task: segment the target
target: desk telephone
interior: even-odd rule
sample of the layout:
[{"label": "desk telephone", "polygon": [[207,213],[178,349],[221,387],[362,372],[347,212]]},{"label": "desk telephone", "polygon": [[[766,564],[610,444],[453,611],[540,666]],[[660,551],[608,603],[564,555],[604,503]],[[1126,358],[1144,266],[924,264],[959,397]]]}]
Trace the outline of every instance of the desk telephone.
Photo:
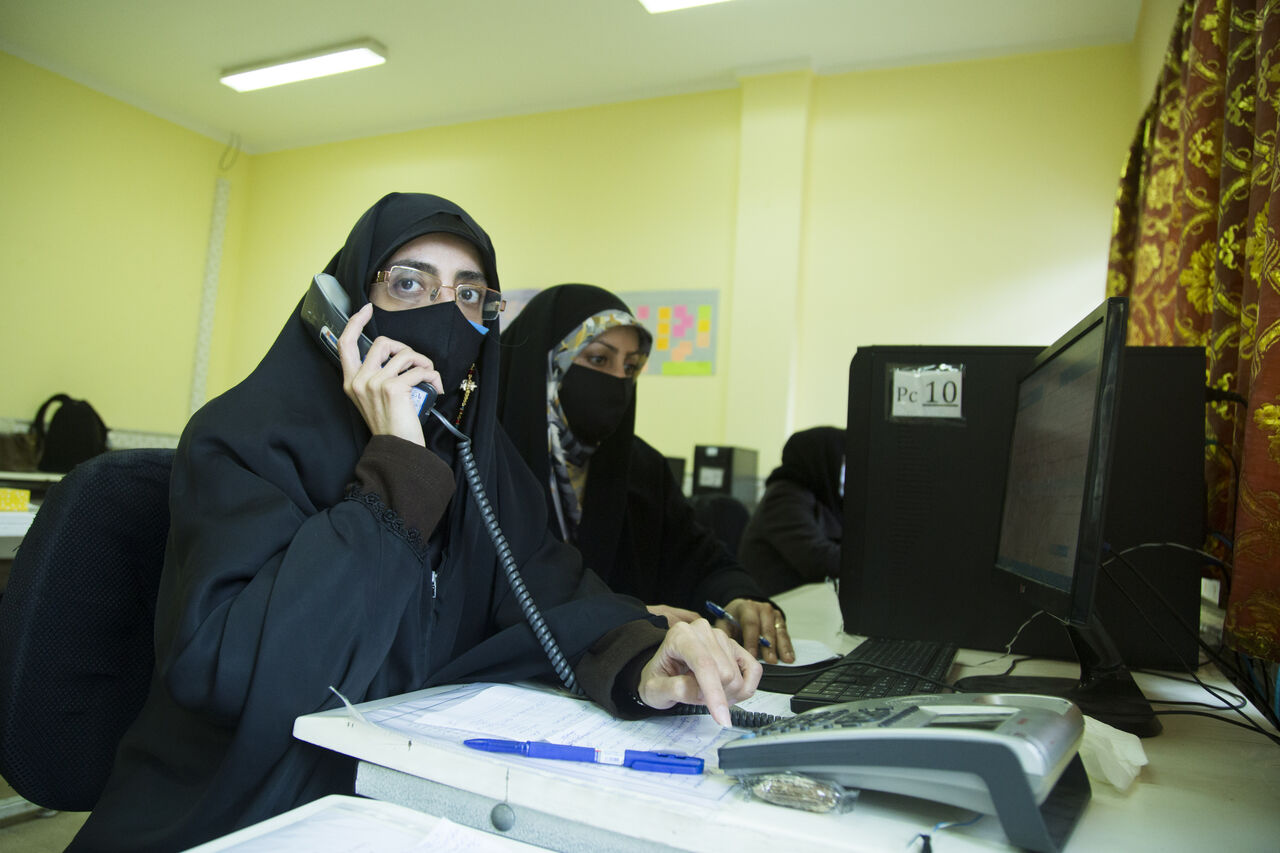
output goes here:
[{"label": "desk telephone", "polygon": [[[458,441],[457,446],[471,497],[479,510],[505,575],[526,619],[561,681],[571,693],[582,694],[573,672],[525,585],[508,544],[487,498],[472,450],[470,438],[460,431],[433,407],[439,393],[429,384],[424,382],[409,390],[423,422],[432,414]],[[337,338],[350,320],[350,299],[336,278],[324,272],[314,276],[302,303],[301,316],[305,326],[314,334],[316,343],[340,366]],[[361,360],[367,357],[372,343],[366,335],[361,334],[357,343]]]},{"label": "desk telephone", "polygon": [[1068,700],[1046,696],[1015,694],[931,694],[870,699],[828,706],[780,719],[719,747],[719,767],[728,774],[741,777],[788,772],[836,782],[846,787],[921,797],[989,814],[997,814],[1011,842],[1031,850],[1059,850],[1091,795],[1078,754],[1085,727],[1080,709]]}]

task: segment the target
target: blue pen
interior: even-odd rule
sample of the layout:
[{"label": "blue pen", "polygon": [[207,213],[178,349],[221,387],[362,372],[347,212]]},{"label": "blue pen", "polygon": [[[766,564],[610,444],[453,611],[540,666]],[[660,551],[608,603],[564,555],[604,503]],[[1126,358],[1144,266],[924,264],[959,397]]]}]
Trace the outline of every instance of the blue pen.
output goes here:
[{"label": "blue pen", "polygon": [[[735,617],[723,608],[708,599],[705,603],[706,608],[717,618],[726,620],[742,635],[741,625]],[[767,637],[762,634],[758,637],[758,642],[762,647],[771,648],[772,644]]]},{"label": "blue pen", "polygon": [[614,765],[642,771],[688,774],[702,774],[704,765],[703,759],[678,753],[667,753],[637,750],[608,751],[587,747],[565,745],[536,741],[518,741],[484,738],[464,739],[464,745],[481,751],[517,755],[526,757]]}]

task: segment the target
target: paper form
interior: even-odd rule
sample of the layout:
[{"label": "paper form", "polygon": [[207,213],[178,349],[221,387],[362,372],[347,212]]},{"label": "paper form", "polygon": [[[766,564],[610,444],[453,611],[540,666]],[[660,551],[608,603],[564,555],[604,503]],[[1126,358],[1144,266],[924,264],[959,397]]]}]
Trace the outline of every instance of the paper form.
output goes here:
[{"label": "paper form", "polygon": [[[721,727],[708,715],[667,716],[635,721],[618,720],[594,703],[544,691],[504,684],[460,686],[390,706],[364,711],[367,722],[474,754],[460,743],[467,737],[485,736],[516,740],[544,741],[609,750],[633,749],[684,753],[702,758],[709,769],[718,767],[718,746],[743,734],[741,730]],[[633,792],[646,791],[669,799],[675,789],[683,795],[713,801],[725,797],[736,781],[717,772],[690,775],[644,772],[616,766],[492,755],[494,759],[595,784],[613,784]]]},{"label": "paper form", "polygon": [[792,642],[795,660],[789,664],[780,661],[777,666],[801,666],[838,658],[840,655],[826,644],[820,641],[793,638]]}]

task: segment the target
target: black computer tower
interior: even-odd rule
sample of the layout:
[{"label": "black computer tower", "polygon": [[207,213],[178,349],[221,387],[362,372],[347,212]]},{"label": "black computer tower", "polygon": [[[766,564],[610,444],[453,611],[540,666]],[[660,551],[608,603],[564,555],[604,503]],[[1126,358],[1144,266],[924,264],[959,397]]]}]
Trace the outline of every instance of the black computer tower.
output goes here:
[{"label": "black computer tower", "polygon": [[[854,634],[949,641],[964,647],[1001,650],[1035,609],[1019,596],[1014,578],[994,568],[1017,380],[1039,351],[1039,347],[875,347],[858,349],[850,365],[845,520],[839,598],[846,631]],[[1127,348],[1123,372],[1117,437],[1109,486],[1106,535],[1113,551],[1148,542],[1175,542],[1195,548],[1202,546],[1204,515],[1203,459],[1204,355],[1199,348]],[[1096,594],[1097,613],[1128,665],[1175,667],[1196,659],[1195,637],[1179,622],[1198,629],[1201,560],[1189,552],[1149,547],[1124,556],[1159,592],[1154,593],[1117,560],[1109,565]],[[890,417],[892,368],[939,364],[963,369],[963,417],[943,419]],[[1020,636],[1014,652],[1073,659],[1066,631],[1048,616],[1039,616]]]},{"label": "black computer tower", "polygon": [[712,494],[726,494],[735,497],[751,511],[756,506],[759,483],[757,472],[757,454],[756,450],[734,447],[697,445],[694,450],[691,495]]}]

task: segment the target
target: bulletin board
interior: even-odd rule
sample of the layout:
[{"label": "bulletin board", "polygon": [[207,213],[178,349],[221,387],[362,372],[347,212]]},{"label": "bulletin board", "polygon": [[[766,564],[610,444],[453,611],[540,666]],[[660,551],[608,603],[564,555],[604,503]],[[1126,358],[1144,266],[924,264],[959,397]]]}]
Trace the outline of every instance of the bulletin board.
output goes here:
[{"label": "bulletin board", "polygon": [[625,291],[618,294],[631,308],[634,315],[654,337],[653,346],[645,369],[646,373],[667,376],[714,376],[717,331],[719,322],[719,292],[715,290],[671,290],[667,291]]}]

